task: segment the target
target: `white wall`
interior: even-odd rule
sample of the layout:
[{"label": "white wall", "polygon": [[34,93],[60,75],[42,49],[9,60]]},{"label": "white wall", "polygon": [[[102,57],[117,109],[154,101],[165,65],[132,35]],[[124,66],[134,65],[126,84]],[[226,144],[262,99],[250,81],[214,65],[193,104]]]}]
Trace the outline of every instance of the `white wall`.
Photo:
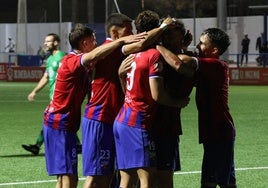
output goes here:
[{"label": "white wall", "polygon": [[[249,53],[258,53],[255,49],[256,40],[257,38],[263,30],[263,16],[249,16],[247,17],[236,17],[228,18],[227,28],[227,32],[230,36],[231,42],[228,53],[233,54],[240,53],[241,49],[241,40],[246,33],[250,39]],[[59,33],[59,23],[29,23],[27,26],[28,51],[28,55],[36,55],[37,51],[40,44],[43,44],[45,36],[49,33]],[[3,52],[6,45],[8,41],[8,37],[12,37],[15,41],[16,37],[17,24],[0,24],[0,52]],[[217,18],[196,18],[196,45],[199,41],[199,37],[202,31],[210,27],[217,27]],[[68,35],[71,29],[72,23],[62,23],[61,28],[61,49],[66,52],[70,51],[70,46],[68,40]],[[181,19],[184,21],[186,28],[190,30],[193,34],[193,19]],[[257,56],[249,56],[249,61],[254,61]],[[229,56],[229,58],[236,60],[236,56]],[[99,32],[103,34],[106,32],[102,31],[103,32]],[[1,56],[0,61],[3,62]],[[18,40],[16,43],[20,42]]]},{"label": "white wall", "polygon": [[[227,21],[227,32],[229,35],[231,40],[231,44],[228,50],[229,54],[233,54],[240,53],[241,51],[241,42],[244,36],[244,34],[248,34],[249,39],[250,37],[249,53],[255,54],[258,53],[255,48],[257,38],[264,29],[263,26],[263,16],[249,16],[247,17],[236,17],[228,18]],[[199,37],[203,30],[210,27],[217,27],[217,19],[215,18],[196,18],[196,43],[197,45],[199,41]],[[193,19],[183,19],[184,22],[187,29],[188,28],[193,34]],[[249,57],[249,61],[255,61],[256,55],[250,55]],[[236,60],[236,56],[232,55],[228,58]]]},{"label": "white wall", "polygon": [[[40,45],[42,45],[47,34],[50,33],[54,33],[59,34],[59,24],[57,23],[28,23],[26,28],[24,24],[20,24],[19,29],[18,29],[17,24],[0,24],[0,52],[5,52],[4,48],[8,43],[8,37],[12,37],[12,38],[16,44],[17,49],[16,47],[16,52],[29,55],[33,55],[37,54],[37,51]],[[71,29],[72,24],[70,23],[62,23],[61,26],[61,35],[60,33],[61,41],[61,50],[67,52],[70,50],[70,46],[68,40],[68,35]],[[17,28],[19,32],[25,32],[26,30],[27,35],[19,33],[19,35],[18,40],[17,37]],[[27,44],[21,44],[20,41],[26,40],[24,39],[27,38]],[[25,37],[25,38],[23,38],[20,40],[20,37]],[[25,46],[24,48],[22,47]]]}]

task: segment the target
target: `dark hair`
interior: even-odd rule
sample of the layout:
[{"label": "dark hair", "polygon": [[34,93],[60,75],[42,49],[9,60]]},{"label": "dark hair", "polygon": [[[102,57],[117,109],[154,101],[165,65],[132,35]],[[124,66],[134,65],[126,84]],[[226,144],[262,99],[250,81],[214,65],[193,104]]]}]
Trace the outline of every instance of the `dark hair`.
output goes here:
[{"label": "dark hair", "polygon": [[[166,28],[163,32],[161,37],[161,41],[163,46],[168,49],[174,53],[179,53],[183,47],[183,41],[186,31],[185,26],[182,20],[174,18],[172,18],[173,22],[172,23],[172,27]],[[181,36],[181,42],[178,41],[174,41],[178,43],[174,43],[173,37],[176,37],[173,35],[180,36]]]},{"label": "dark hair", "polygon": [[219,55],[222,55],[227,49],[230,44],[230,40],[228,34],[222,30],[218,28],[209,28],[205,30],[204,30],[201,36],[203,35],[207,35],[209,39],[211,44],[215,45],[218,49],[219,51]]},{"label": "dark hair", "polygon": [[125,15],[120,13],[112,13],[107,19],[105,25],[105,29],[108,36],[109,36],[109,31],[112,26],[117,26],[122,27],[126,26],[124,25],[127,21],[127,23],[131,23],[132,21],[132,19]]},{"label": "dark hair", "polygon": [[148,31],[158,27],[159,25],[159,20],[160,22],[159,16],[156,12],[148,10],[147,10],[138,14],[138,15],[135,20],[135,25],[138,33],[145,32],[143,31]]},{"label": "dark hair", "polygon": [[55,41],[60,42],[60,38],[59,35],[58,35],[54,33],[50,33],[46,35],[48,36],[52,36],[53,37],[53,41]]},{"label": "dark hair", "polygon": [[70,33],[69,34],[69,42],[71,46],[73,49],[77,49],[79,48],[79,44],[80,40],[85,38],[88,37],[92,36],[94,32],[93,31],[91,28],[85,26],[85,25],[79,23],[77,24],[72,28]]},{"label": "dark hair", "polygon": [[[178,31],[179,32],[181,32],[184,36],[186,32],[185,26],[182,20],[177,18],[172,18],[173,22],[172,23],[172,27],[166,29],[163,33],[163,35],[168,34],[170,30],[174,30],[174,29]],[[165,19],[161,20],[164,21],[164,20]]]}]

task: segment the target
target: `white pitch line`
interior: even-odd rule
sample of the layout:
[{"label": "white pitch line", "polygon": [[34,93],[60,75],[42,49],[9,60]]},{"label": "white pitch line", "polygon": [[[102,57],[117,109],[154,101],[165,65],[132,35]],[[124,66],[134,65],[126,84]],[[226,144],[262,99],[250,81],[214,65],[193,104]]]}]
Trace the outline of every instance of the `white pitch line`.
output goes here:
[{"label": "white pitch line", "polygon": [[[4,183],[0,183],[0,186],[8,186],[17,185],[34,184],[39,184],[51,182],[56,182],[56,180],[38,180],[40,181],[35,181],[19,182]],[[258,167],[242,168],[238,168],[234,170],[239,171],[256,170],[263,170],[268,169],[268,165],[267,167]],[[181,175],[194,174],[198,174],[202,172],[200,171],[190,171],[186,172],[175,172],[175,175]],[[79,178],[79,180],[85,180],[85,178]]]},{"label": "white pitch line", "polygon": [[[268,169],[268,167],[252,167],[248,168],[237,168],[234,170],[239,171],[254,170],[261,170]],[[186,172],[175,172],[174,174],[180,175],[183,174],[181,175],[186,174],[197,174],[202,172],[200,171],[190,171]]]},{"label": "white pitch line", "polygon": [[[51,182],[56,182],[56,179],[52,180],[43,180],[33,181],[19,182],[4,183],[0,183],[0,186],[5,186],[18,185],[33,184],[39,184]],[[79,180],[85,180],[85,178],[79,178]]]},{"label": "white pitch line", "polygon": [[22,182],[18,182],[4,183],[0,183],[0,186],[7,186],[16,185],[31,184],[38,184],[52,182],[56,182],[56,180],[41,180],[37,181],[32,181]]}]

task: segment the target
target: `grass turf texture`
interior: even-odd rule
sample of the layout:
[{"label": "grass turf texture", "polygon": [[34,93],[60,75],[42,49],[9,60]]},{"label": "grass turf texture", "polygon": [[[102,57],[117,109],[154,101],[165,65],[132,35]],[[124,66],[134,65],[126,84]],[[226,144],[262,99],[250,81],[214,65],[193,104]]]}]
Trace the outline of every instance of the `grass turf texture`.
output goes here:
[{"label": "grass turf texture", "polygon": [[[41,129],[43,111],[48,103],[48,89],[47,87],[38,94],[35,101],[31,103],[27,101],[27,95],[37,83],[16,83],[0,82],[0,187],[12,187],[17,188],[27,187],[46,188],[55,186],[55,177],[49,177],[46,172],[43,146],[39,156],[34,156],[22,149],[21,144],[34,144]],[[237,130],[237,137],[235,147],[235,157],[237,182],[238,187],[249,188],[263,188],[268,187],[268,94],[268,86],[230,86],[229,105]],[[183,131],[180,147],[181,157],[182,171],[175,174],[174,179],[175,188],[195,188],[199,187],[201,162],[202,158],[202,145],[198,145],[197,118],[197,113],[194,100],[194,91],[191,96],[191,103],[182,111]],[[79,155],[79,188],[85,180],[81,173],[81,155]]]}]

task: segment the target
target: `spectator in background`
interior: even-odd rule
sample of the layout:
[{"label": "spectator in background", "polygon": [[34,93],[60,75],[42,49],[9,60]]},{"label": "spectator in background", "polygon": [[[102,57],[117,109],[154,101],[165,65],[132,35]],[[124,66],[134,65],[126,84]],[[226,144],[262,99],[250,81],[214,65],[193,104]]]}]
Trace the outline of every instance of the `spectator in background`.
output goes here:
[{"label": "spectator in background", "polygon": [[256,50],[260,52],[258,53],[262,53],[263,49],[264,38],[264,34],[262,33],[261,32],[261,36],[258,37],[256,41]]},{"label": "spectator in background", "polygon": [[8,44],[5,48],[6,52],[13,53],[11,52],[15,52],[15,43],[10,36],[8,39],[9,40]]},{"label": "spectator in background", "polygon": [[263,53],[267,53],[267,40],[265,40],[265,38],[264,33],[261,33],[261,36],[258,37],[256,41],[256,50],[260,51],[259,52],[259,55],[256,60],[257,60],[258,64],[261,65],[262,65],[264,60],[264,56]]},{"label": "spectator in background", "polygon": [[243,38],[241,43],[242,47],[241,56],[241,66],[243,65],[244,55],[245,57],[245,66],[247,65],[248,61],[248,53],[249,49],[250,39],[249,39],[247,34],[245,34],[244,38]]}]

